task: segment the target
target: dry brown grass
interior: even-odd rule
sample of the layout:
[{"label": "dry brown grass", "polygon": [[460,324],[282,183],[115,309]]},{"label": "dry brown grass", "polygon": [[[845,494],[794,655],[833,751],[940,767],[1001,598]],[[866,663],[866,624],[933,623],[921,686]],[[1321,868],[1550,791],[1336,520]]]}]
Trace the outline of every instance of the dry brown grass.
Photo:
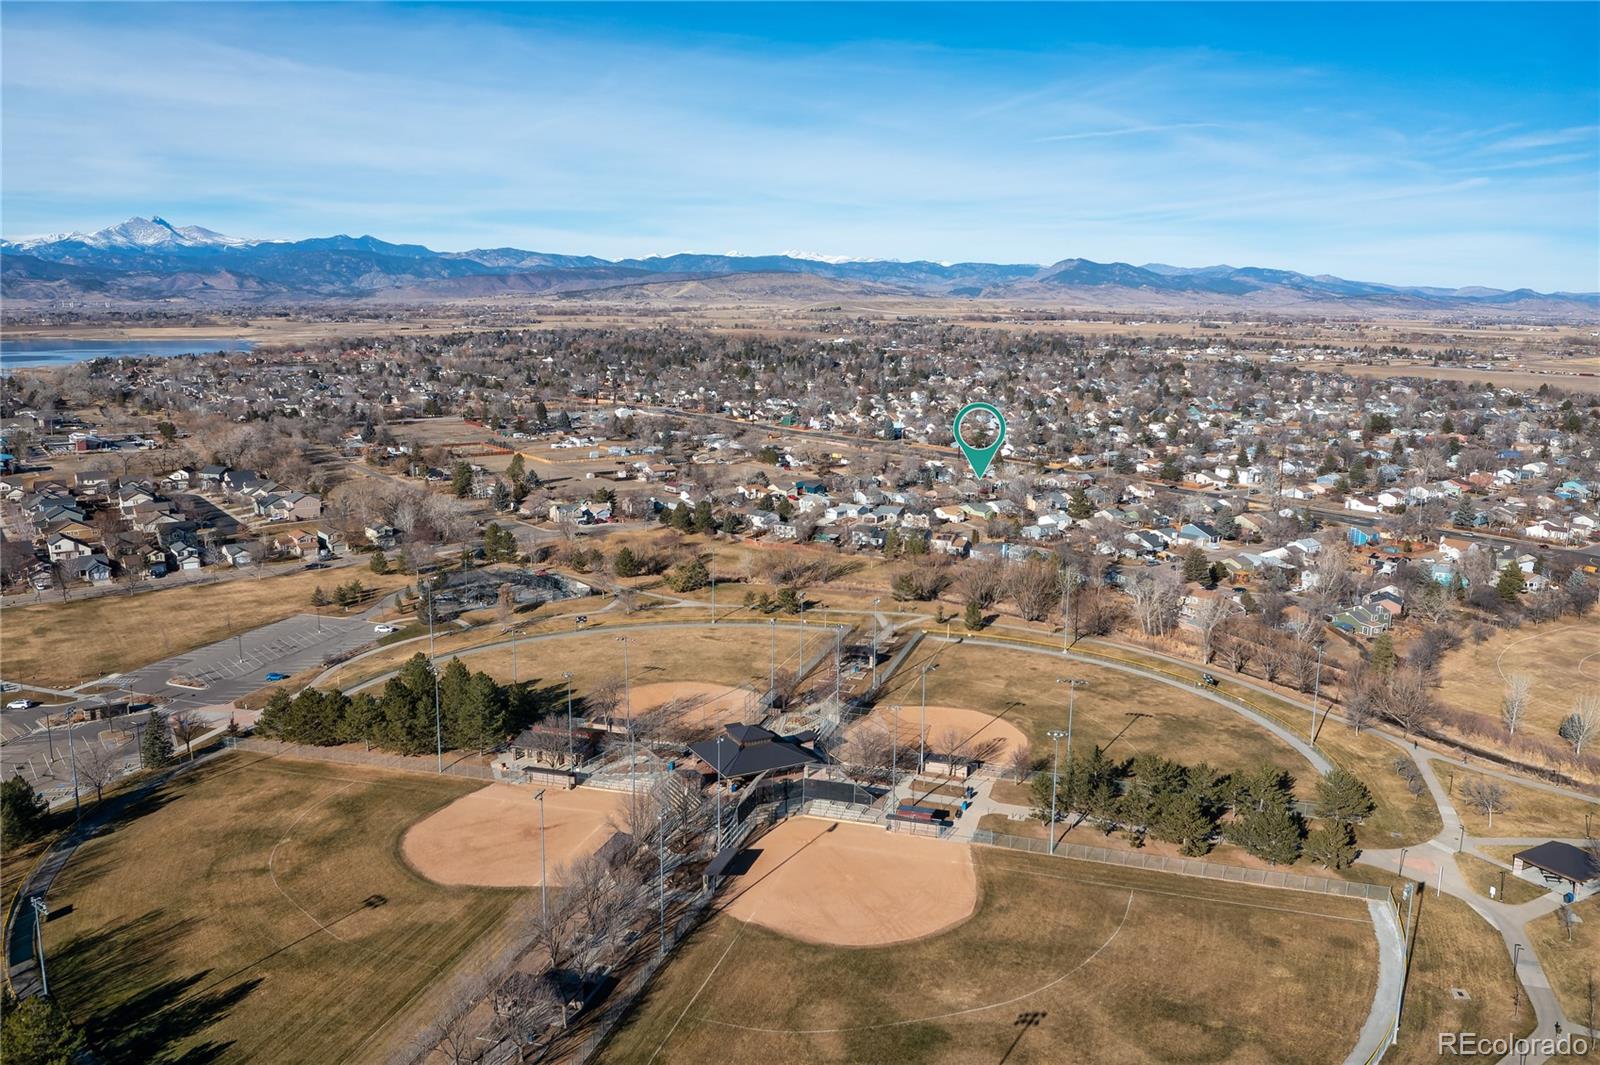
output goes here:
[{"label": "dry brown grass", "polygon": [[[603,1062],[801,1061],[961,1063],[1006,1059],[1010,1065],[1059,1061],[1068,1044],[1075,1059],[1089,1061],[1210,1061],[1291,1063],[1343,1060],[1372,999],[1377,951],[1366,908],[1353,900],[1251,888],[984,848],[975,849],[982,900],[977,914],[948,932],[910,943],[863,950],[803,943],[721,915],[689,938],[600,1055]],[[1034,1031],[1014,1023],[1021,1012],[1033,1011],[1040,1023]],[[729,1024],[775,1029],[824,1029],[813,1033],[754,1031]],[[1327,1018],[1350,1019],[1330,1033]]]},{"label": "dry brown grass", "polygon": [[1520,672],[1532,680],[1531,700],[1525,719],[1519,729],[1546,740],[1556,739],[1556,730],[1580,693],[1600,691],[1600,615],[1564,619],[1550,623],[1500,631],[1479,646],[1469,641],[1447,655],[1440,669],[1442,701],[1499,721],[1506,677]]},{"label": "dry brown grass", "polygon": [[1511,871],[1467,853],[1459,853],[1454,856],[1457,866],[1470,886],[1481,896],[1489,899],[1491,885],[1498,891],[1504,884],[1504,894],[1500,899],[1513,906],[1546,895],[1547,891],[1514,875]]},{"label": "dry brown grass", "polygon": [[[1572,925],[1570,938],[1554,912],[1527,924],[1526,930],[1567,1016],[1575,1022],[1590,1025],[1600,1022],[1600,899],[1592,898],[1571,907],[1578,921]],[[1591,981],[1594,986],[1595,999],[1591,1000]]]},{"label": "dry brown grass", "polygon": [[[1449,788],[1463,822],[1470,833],[1483,836],[1528,836],[1581,837],[1584,833],[1584,813],[1592,814],[1592,822],[1600,822],[1600,804],[1520,785],[1497,778],[1487,778],[1469,771],[1435,764],[1442,784]],[[1463,798],[1463,787],[1473,781],[1491,781],[1503,787],[1510,808],[1493,816],[1492,829],[1487,816],[1472,808]]]},{"label": "dry brown grass", "polygon": [[73,1018],[86,1025],[109,1060],[174,1060],[185,1054],[276,1062],[384,1060],[394,1040],[409,1039],[416,1029],[399,1020],[445,979],[463,956],[501,924],[517,894],[502,890],[445,887],[427,882],[406,867],[397,850],[405,828],[479,785],[475,782],[233,754],[164,785],[105,833],[85,844],[58,879],[54,894],[72,907],[50,923],[52,989]]},{"label": "dry brown grass", "polygon": [[[1440,1061],[1436,1036],[1441,1032],[1473,1031],[1489,1038],[1525,1034],[1533,1028],[1534,1014],[1523,995],[1520,1009],[1516,1006],[1517,984],[1504,943],[1498,933],[1460,900],[1423,891],[1419,900],[1417,931],[1403,1011],[1399,1044],[1386,1055],[1385,1061],[1432,1063]],[[1451,992],[1459,987],[1470,997],[1458,1000]]]},{"label": "dry brown grass", "polygon": [[318,585],[331,595],[334,587],[356,577],[368,588],[387,592],[406,585],[408,578],[395,574],[380,576],[354,566],[348,570],[304,571],[258,579],[247,577],[210,584],[178,587],[128,596],[113,594],[65,603],[45,603],[5,609],[0,669],[8,679],[54,687],[69,687],[111,673],[128,671],[312,609],[308,601]]}]

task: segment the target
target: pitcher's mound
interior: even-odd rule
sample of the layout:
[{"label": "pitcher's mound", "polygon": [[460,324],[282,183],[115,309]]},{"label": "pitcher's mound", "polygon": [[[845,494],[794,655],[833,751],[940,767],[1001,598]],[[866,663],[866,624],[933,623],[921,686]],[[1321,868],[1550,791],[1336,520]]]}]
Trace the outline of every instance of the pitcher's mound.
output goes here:
[{"label": "pitcher's mound", "polygon": [[[423,876],[443,884],[500,887],[531,887],[539,884],[540,853],[539,812],[535,788],[496,783],[461,797],[408,829],[402,841],[403,857]],[[626,797],[622,793],[583,788],[571,790],[545,789],[545,866],[552,884],[559,883],[559,868],[566,863],[598,851],[618,829],[610,818],[622,810]]]},{"label": "pitcher's mound", "polygon": [[733,916],[805,941],[842,946],[878,946],[926,937],[959,924],[973,912],[979,895],[969,845],[888,831],[882,826],[844,823],[801,817],[788,820],[757,840],[742,857],[753,858],[747,869],[733,879],[726,911]]}]

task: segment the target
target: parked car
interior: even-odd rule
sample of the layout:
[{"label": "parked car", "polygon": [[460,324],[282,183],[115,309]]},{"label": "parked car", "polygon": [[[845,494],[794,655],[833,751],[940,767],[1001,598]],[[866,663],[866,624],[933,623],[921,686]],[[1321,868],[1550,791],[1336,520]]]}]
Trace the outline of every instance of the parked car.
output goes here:
[{"label": "parked car", "polygon": [[329,568],[327,564],[319,561],[315,561],[307,564],[304,568],[307,570],[320,570]]},{"label": "parked car", "polygon": [[1219,683],[1218,679],[1213,675],[1208,672],[1203,673],[1198,683],[1200,686],[1211,687],[1216,687]]},{"label": "parked car", "polygon": [[374,630],[376,634],[384,635],[391,634],[397,631],[396,626],[385,624],[377,624]]},{"label": "parked car", "polygon": [[283,681],[289,679],[289,675],[281,672],[268,672],[265,677],[266,681],[273,682]]},{"label": "parked car", "polygon": [[10,701],[6,704],[6,708],[12,710],[27,710],[39,705],[36,701],[24,698]]}]

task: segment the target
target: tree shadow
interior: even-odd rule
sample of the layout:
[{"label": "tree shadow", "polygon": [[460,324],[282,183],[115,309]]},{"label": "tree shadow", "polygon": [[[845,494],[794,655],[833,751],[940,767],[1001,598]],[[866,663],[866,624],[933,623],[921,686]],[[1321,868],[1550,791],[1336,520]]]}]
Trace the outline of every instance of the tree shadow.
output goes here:
[{"label": "tree shadow", "polygon": [[167,977],[174,949],[203,923],[197,918],[171,919],[161,910],[152,910],[122,923],[74,937],[59,952],[56,963],[74,998],[82,995],[88,1001],[74,1012],[106,1060],[197,1065],[220,1060],[232,1043],[209,1041],[181,1048],[225,1016],[260,984],[259,979],[234,982],[231,986],[193,993],[211,975],[209,968],[184,977]]}]

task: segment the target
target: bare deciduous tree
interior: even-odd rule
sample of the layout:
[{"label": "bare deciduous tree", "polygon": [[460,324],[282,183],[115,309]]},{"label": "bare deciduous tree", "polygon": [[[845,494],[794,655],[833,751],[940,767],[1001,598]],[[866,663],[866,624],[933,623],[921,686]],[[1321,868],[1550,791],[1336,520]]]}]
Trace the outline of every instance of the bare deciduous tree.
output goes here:
[{"label": "bare deciduous tree", "polygon": [[1509,733],[1514,735],[1529,706],[1532,684],[1531,677],[1523,673],[1513,673],[1505,678],[1505,685],[1502,703],[1502,717]]},{"label": "bare deciduous tree", "polygon": [[187,710],[179,709],[168,715],[168,723],[176,740],[184,744],[187,757],[192,761],[192,742],[204,732],[207,726],[198,716]]},{"label": "bare deciduous tree", "polygon": [[1493,827],[1493,815],[1498,812],[1506,812],[1510,807],[1505,788],[1496,781],[1475,778],[1465,782],[1462,787],[1462,794],[1469,807],[1486,816],[1491,830]]}]

